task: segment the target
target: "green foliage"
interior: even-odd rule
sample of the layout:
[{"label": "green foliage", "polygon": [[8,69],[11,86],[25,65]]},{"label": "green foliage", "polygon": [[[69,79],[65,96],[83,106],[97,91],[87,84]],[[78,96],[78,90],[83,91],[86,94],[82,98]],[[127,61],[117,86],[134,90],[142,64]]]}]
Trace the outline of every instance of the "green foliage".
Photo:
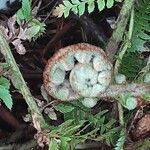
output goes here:
[{"label": "green foliage", "polygon": [[150,101],[150,94],[145,94],[147,95],[143,95],[143,99],[149,101]]},{"label": "green foliage", "polygon": [[45,32],[45,24],[40,22],[40,21],[34,18],[35,19],[32,19],[30,23],[30,27],[26,29],[28,30],[25,31],[25,33],[29,38],[30,36],[29,40],[31,41],[31,39],[35,40]]},{"label": "green foliage", "polygon": [[3,77],[0,77],[0,85],[6,88],[7,89],[11,88],[10,87],[10,81]]},{"label": "green foliage", "polygon": [[131,53],[126,53],[123,58],[121,62],[121,65],[119,69],[119,73],[124,74],[127,78],[127,80],[133,81],[137,76],[138,74],[146,64],[145,63],[140,57],[138,53],[134,53],[130,52]]},{"label": "green foliage", "polygon": [[55,138],[52,138],[49,145],[49,150],[59,150],[58,144]]},{"label": "green foliage", "polygon": [[8,81],[6,78],[2,77],[0,77],[0,101],[1,101],[10,109],[11,109],[13,104],[11,96],[9,91],[10,85],[9,79]]},{"label": "green foliage", "polygon": [[66,113],[72,112],[71,111],[75,108],[73,106],[69,105],[65,105],[61,103],[59,105],[55,106],[55,109],[60,112],[65,114]]},{"label": "green foliage", "polygon": [[72,140],[68,137],[61,137],[60,140],[61,140],[60,147],[61,150],[69,150],[69,146],[68,142]]},{"label": "green foliage", "polygon": [[22,0],[22,5],[21,9],[18,10],[17,15],[17,20],[18,24],[20,24],[22,20],[28,21],[32,19],[31,5],[31,1],[29,0]]},{"label": "green foliage", "polygon": [[[73,123],[73,120],[68,120],[66,121],[57,127],[56,127],[49,133],[50,139],[54,139],[56,135],[57,139],[59,139],[59,141],[61,142],[57,143],[60,150],[60,146],[63,149],[67,148],[66,149],[66,150],[69,149],[69,143],[75,136],[76,131],[78,131],[80,127],[85,123],[81,121],[80,124],[77,125]],[[55,144],[56,146],[56,143]]]},{"label": "green foliage", "polygon": [[118,100],[123,106],[129,110],[132,110],[136,108],[137,106],[137,99],[131,95],[129,94],[131,93],[125,93],[127,94],[122,94],[115,98],[117,99],[118,99]]},{"label": "green foliage", "polygon": [[149,49],[143,45],[145,44],[145,43],[150,40],[150,33],[149,35],[150,29],[150,13],[149,15],[150,9],[150,4],[149,0],[137,0],[135,6],[135,18],[133,32],[131,43],[131,48],[128,49],[128,51],[133,52],[141,52],[146,51]]},{"label": "green foliage", "polygon": [[18,11],[16,15],[17,21],[17,22],[20,26],[22,22],[24,23],[23,21],[27,22],[28,24],[26,29],[25,27],[25,32],[24,30],[26,36],[28,37],[29,41],[31,41],[31,39],[35,40],[45,32],[45,24],[40,22],[40,21],[33,16],[32,17],[31,1],[32,0],[22,0],[22,6]]},{"label": "green foliage", "polygon": [[56,8],[53,13],[54,16],[61,17],[64,15],[65,18],[69,16],[69,14],[71,11],[80,16],[83,15],[86,10],[86,6],[87,6],[87,10],[89,14],[90,13],[93,12],[96,6],[98,7],[99,11],[101,11],[106,8],[111,8],[114,4],[115,1],[119,1],[117,0],[74,0],[68,1],[70,0],[64,0],[63,3],[56,7]]},{"label": "green foliage", "polygon": [[109,122],[106,118],[106,114],[108,111],[109,110],[104,110],[100,112],[95,115],[89,115],[87,119],[88,119],[88,120],[91,124],[91,125],[95,126],[93,127],[100,130],[97,131],[99,131],[101,136],[103,136],[103,134],[105,135],[105,132],[107,136],[105,136],[104,135],[104,139],[102,141],[107,143],[107,145],[109,145],[113,144],[113,134],[114,136],[113,128],[116,121],[114,119],[110,119]]},{"label": "green foliage", "polygon": [[106,142],[108,145],[113,144],[114,138],[113,140],[114,133],[115,135],[118,130],[119,129],[115,127],[115,122],[117,122],[113,119],[109,119],[109,122],[106,118],[106,116],[108,112],[108,110],[104,110],[94,115],[91,113],[91,109],[86,108],[80,101],[69,104],[71,103],[65,103],[59,104],[54,108],[58,111],[59,111],[64,114],[64,123],[63,123],[57,127],[56,127],[51,131],[50,136],[53,137],[53,135],[58,135],[56,136],[60,137],[60,141],[61,141],[59,145],[61,148],[62,146],[64,150],[69,148],[72,147],[74,148],[76,144],[81,143],[88,139],[97,141]]},{"label": "green foliage", "polygon": [[72,111],[71,111],[67,113],[68,112],[64,113],[63,112],[65,121],[71,119],[73,119],[75,124],[77,124],[81,121],[79,120],[85,120],[85,119],[88,113],[89,114],[90,113],[90,109],[86,107],[80,102],[78,101],[79,102],[74,102],[73,105],[70,106],[73,107]]},{"label": "green foliage", "polygon": [[123,150],[124,148],[123,149],[126,137],[125,130],[126,129],[122,129],[120,133],[120,135],[115,147],[114,150]]}]

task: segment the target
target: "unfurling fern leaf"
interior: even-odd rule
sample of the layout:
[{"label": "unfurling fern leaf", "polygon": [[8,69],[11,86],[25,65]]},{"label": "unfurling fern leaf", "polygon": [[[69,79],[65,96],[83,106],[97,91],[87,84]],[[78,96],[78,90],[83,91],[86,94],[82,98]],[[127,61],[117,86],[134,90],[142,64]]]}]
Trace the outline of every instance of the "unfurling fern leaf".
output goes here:
[{"label": "unfurling fern leaf", "polygon": [[149,35],[150,31],[150,4],[149,0],[138,0],[135,5],[135,18],[134,25],[133,34],[131,42],[131,48],[129,48],[129,51],[132,52],[139,52],[148,51],[148,49],[149,48],[145,47],[145,43],[149,41],[150,39],[150,33]]},{"label": "unfurling fern leaf", "polygon": [[99,11],[102,11],[105,7],[110,8],[113,6],[115,1],[117,2],[121,2],[123,0],[64,0],[63,3],[56,7],[53,13],[54,16],[61,17],[64,15],[65,18],[69,16],[69,14],[71,11],[80,16],[84,14],[86,7],[85,7],[87,4],[87,9],[88,13],[90,13],[94,11],[96,4],[98,7]]}]

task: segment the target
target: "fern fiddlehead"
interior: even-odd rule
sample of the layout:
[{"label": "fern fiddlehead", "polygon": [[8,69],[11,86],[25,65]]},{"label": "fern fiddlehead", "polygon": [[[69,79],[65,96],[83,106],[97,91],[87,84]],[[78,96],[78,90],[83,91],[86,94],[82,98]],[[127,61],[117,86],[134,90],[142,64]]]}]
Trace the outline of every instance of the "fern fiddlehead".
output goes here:
[{"label": "fern fiddlehead", "polygon": [[[72,45],[61,49],[52,57],[49,59],[44,72],[44,86],[48,94],[55,98],[59,99],[63,101],[69,101],[76,100],[80,98],[84,97],[86,102],[87,99],[92,100],[93,98],[93,105],[99,98],[110,97],[114,97],[121,94],[130,93],[131,95],[136,97],[149,94],[150,90],[149,84],[136,84],[134,83],[126,85],[109,85],[111,81],[111,77],[112,65],[107,56],[103,50],[95,46],[89,44],[83,43]],[[140,106],[142,101],[140,100],[136,106]]]},{"label": "fern fiddlehead", "polygon": [[76,99],[77,96],[88,98],[94,98],[98,97],[100,93],[102,93],[106,90],[109,85],[111,81],[111,77],[112,65],[108,58],[103,50],[95,46],[93,46],[89,44],[84,43],[80,43],[78,44],[66,47],[61,49],[50,59],[49,59],[48,63],[44,72],[44,85],[47,92],[54,97],[63,100],[67,101],[69,99]]}]

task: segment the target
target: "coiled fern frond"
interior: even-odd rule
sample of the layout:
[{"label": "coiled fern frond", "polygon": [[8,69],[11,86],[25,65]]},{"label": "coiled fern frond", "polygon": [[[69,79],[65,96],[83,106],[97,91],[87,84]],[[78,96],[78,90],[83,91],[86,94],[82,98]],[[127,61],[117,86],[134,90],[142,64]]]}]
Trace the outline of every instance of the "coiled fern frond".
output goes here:
[{"label": "coiled fern frond", "polygon": [[131,48],[129,48],[129,51],[132,52],[139,52],[150,51],[147,49],[149,48],[145,46],[146,43],[150,41],[150,1],[148,0],[138,0],[137,2],[136,0],[135,7],[135,16],[133,32],[131,43]]}]

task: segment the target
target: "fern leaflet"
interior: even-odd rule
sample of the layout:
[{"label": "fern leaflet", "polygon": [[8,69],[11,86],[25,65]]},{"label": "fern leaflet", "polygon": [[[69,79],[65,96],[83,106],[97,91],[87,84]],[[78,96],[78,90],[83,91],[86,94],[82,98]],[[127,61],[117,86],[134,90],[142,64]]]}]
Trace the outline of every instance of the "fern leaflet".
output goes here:
[{"label": "fern leaflet", "polygon": [[71,1],[67,0],[64,0],[63,3],[63,4],[58,5],[55,9],[53,13],[54,16],[61,17],[64,15],[65,18],[69,16],[69,14],[71,11],[80,16],[83,15],[86,10],[86,6],[87,4],[87,9],[88,13],[89,13],[93,12],[96,6],[96,4],[99,10],[100,11],[101,11],[107,7],[107,8],[111,8],[114,4],[115,1],[120,2],[122,1],[120,0],[69,0]]},{"label": "fern leaflet", "polygon": [[150,33],[149,35],[150,31],[150,5],[149,0],[138,0],[135,5],[135,17],[133,33],[131,43],[131,48],[129,48],[129,51],[132,52],[139,52],[148,51],[148,48],[145,46],[146,42],[150,41]]}]

